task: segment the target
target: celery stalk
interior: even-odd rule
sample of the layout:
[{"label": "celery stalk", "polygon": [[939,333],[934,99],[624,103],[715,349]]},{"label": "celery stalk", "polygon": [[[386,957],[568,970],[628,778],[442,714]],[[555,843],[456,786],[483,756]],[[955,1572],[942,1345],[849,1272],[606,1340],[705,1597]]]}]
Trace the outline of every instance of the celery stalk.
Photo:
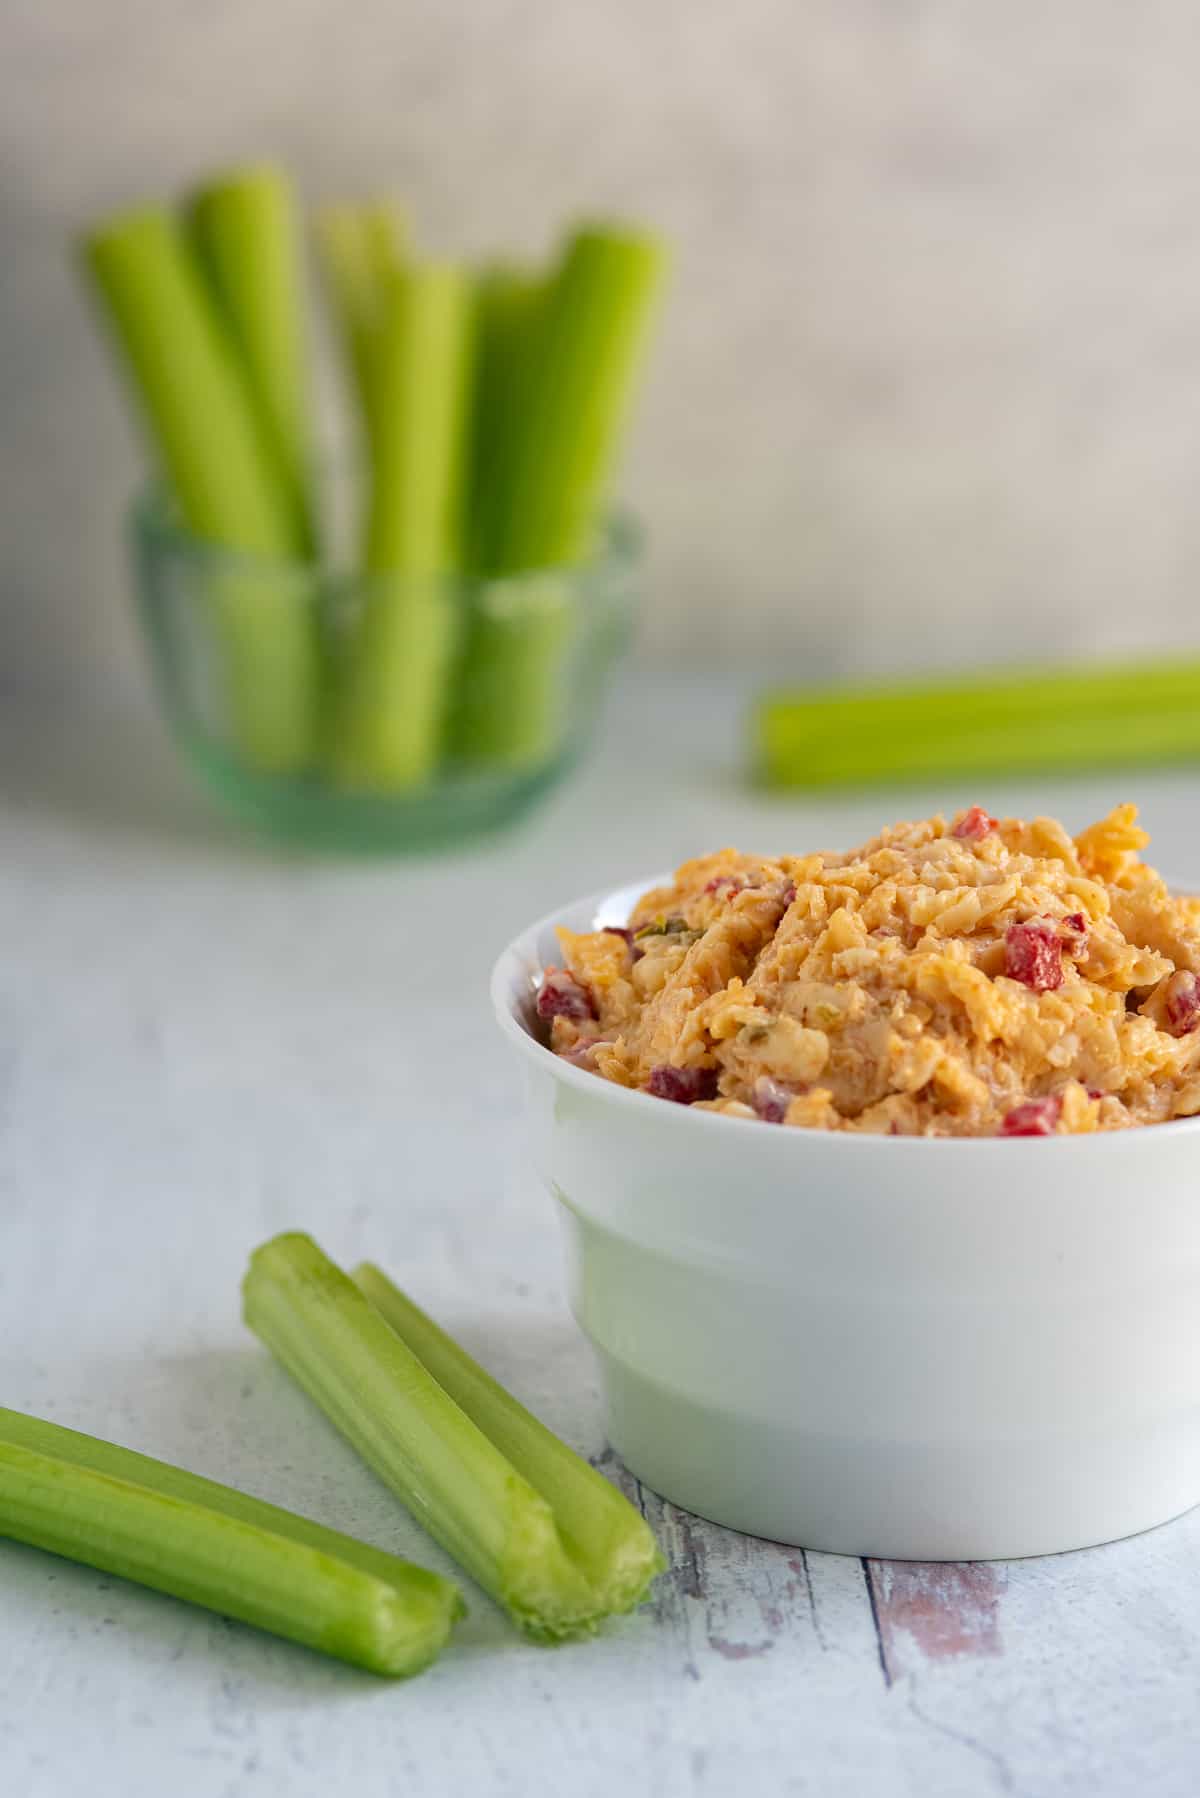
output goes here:
[{"label": "celery stalk", "polygon": [[263,569],[217,563],[202,575],[208,585],[234,737],[247,760],[261,770],[286,771],[304,766],[312,752],[318,675],[315,621],[271,563],[287,562],[299,551],[292,514],[267,455],[237,359],[189,243],[172,214],[158,207],[118,214],[92,233],[84,245],[85,264],[129,370],[139,408],[185,525],[198,537],[264,560]]},{"label": "celery stalk", "polygon": [[545,278],[526,268],[498,263],[485,270],[478,282],[476,302],[477,342],[471,410],[471,461],[470,494],[466,523],[470,541],[470,561],[473,568],[486,571],[488,559],[487,531],[489,497],[500,478],[516,433],[546,291]]},{"label": "celery stalk", "polygon": [[[510,585],[496,581],[475,587],[466,649],[459,673],[451,722],[451,746],[455,754],[475,761],[535,762],[557,737],[562,713],[559,673],[570,626],[570,602],[559,577],[526,576]],[[498,265],[480,280],[477,305],[478,345],[472,416],[473,429],[470,520],[472,566],[484,576],[488,568],[489,502],[504,474],[522,423],[524,402],[546,302],[547,281],[525,270]]]},{"label": "celery stalk", "polygon": [[267,461],[241,372],[188,242],[173,216],[161,208],[146,208],[115,216],[90,235],[84,248],[87,265],[127,363],[155,450],[165,467],[187,526],[196,534],[229,547],[276,557],[290,556],[296,546],[289,512]]},{"label": "celery stalk", "polygon": [[0,1534],[129,1579],[276,1633],[380,1674],[415,1674],[437,1657],[464,1605],[454,1584],[437,1575],[264,1502],[121,1447],[12,1411],[0,1409]]},{"label": "celery stalk", "polygon": [[1194,701],[1200,670],[1194,662],[1039,671],[883,688],[829,689],[763,695],[752,717],[755,771],[766,784],[806,787],[881,780],[1029,771],[1047,768],[1081,770],[1120,763],[1146,764],[1200,755],[1200,709]]},{"label": "celery stalk", "polygon": [[407,232],[401,213],[387,201],[360,205],[327,206],[317,215],[315,248],[356,395],[369,456],[373,458],[377,427],[378,401],[375,360],[379,331],[391,282],[403,265]]},{"label": "celery stalk", "polygon": [[[476,551],[484,572],[500,576],[571,567],[587,553],[592,543],[666,258],[656,238],[593,227],[575,233],[539,305],[536,338],[523,372],[523,390],[505,439],[505,453],[493,459],[493,479],[480,501]],[[518,600],[485,609],[474,624],[464,660],[463,752],[513,766],[534,765],[552,755],[561,734],[563,669],[573,601],[564,582],[554,605],[543,585],[528,610]]]},{"label": "celery stalk", "polygon": [[591,547],[600,505],[628,408],[653,306],[666,268],[663,246],[655,237],[597,226],[575,232],[547,289],[536,348],[531,358],[523,407],[490,497],[486,562],[488,570],[503,574],[572,565]]},{"label": "celery stalk", "polygon": [[312,439],[308,384],[308,348],[297,209],[291,183],[283,172],[268,165],[231,171],[193,194],[188,217],[199,255],[241,357],[248,390],[257,410],[263,435],[293,516],[297,544],[309,555],[316,547],[312,508]]},{"label": "celery stalk", "polygon": [[449,577],[460,563],[466,453],[465,428],[473,333],[471,285],[463,270],[449,264],[410,266],[394,278],[379,331],[375,355],[376,419],[374,466],[364,557],[367,580],[363,611],[344,653],[337,705],[332,762],[345,783],[380,789],[401,789],[422,783],[433,769],[442,746],[447,674],[457,641],[458,593]]},{"label": "celery stalk", "polygon": [[[640,1584],[627,1566],[604,1588],[593,1578],[594,1550],[581,1558],[574,1541],[591,1514],[583,1506],[562,1531],[551,1502],[527,1480],[437,1380],[363,1293],[306,1235],[279,1236],[255,1251],[243,1287],[246,1321],[372,1467],[465,1570],[504,1607],[516,1624],[536,1639],[552,1640],[592,1631],[618,1600],[624,1609],[637,1602],[657,1564],[652,1543],[646,1546]],[[515,1443],[520,1434],[509,1419],[504,1428]]]},{"label": "celery stalk", "polygon": [[371,1263],[354,1268],[351,1278],[443,1389],[552,1508],[561,1537],[573,1558],[582,1566],[605,1610],[617,1613],[635,1608],[664,1561],[647,1523],[620,1492],[545,1427]]}]

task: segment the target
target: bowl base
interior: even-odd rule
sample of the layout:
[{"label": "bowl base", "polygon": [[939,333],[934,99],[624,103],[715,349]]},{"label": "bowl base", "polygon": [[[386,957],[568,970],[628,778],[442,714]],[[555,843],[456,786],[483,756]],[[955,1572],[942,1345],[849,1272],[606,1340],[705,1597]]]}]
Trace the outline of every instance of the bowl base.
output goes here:
[{"label": "bowl base", "polygon": [[611,1443],[631,1472],[654,1492],[689,1511],[740,1532],[819,1552],[923,1562],[1025,1558],[1091,1547],[1155,1528],[1200,1503],[1200,1409],[1170,1415],[1147,1428],[1073,1440],[906,1442],[783,1431],[778,1424],[720,1411],[663,1388],[599,1350]]},{"label": "bowl base", "polygon": [[408,792],[374,793],[334,788],[316,776],[258,775],[234,761],[217,746],[193,732],[178,730],[189,764],[224,810],[262,834],[284,843],[319,850],[371,855],[440,847],[497,830],[519,819],[569,771],[574,757],[563,754],[552,764],[527,771],[465,772],[455,777],[440,776],[425,787]]}]

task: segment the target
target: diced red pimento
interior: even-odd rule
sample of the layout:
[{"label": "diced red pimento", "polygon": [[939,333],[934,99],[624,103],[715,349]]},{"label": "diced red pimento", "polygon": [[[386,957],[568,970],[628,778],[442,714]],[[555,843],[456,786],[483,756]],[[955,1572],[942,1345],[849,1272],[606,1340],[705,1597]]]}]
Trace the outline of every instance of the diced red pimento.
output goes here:
[{"label": "diced red pimento", "polygon": [[1086,944],[1088,932],[1088,919],[1082,911],[1071,914],[1061,921],[1060,934],[1064,948],[1074,956],[1081,954]]},{"label": "diced red pimento", "polygon": [[1049,919],[1034,919],[1010,925],[1005,936],[1005,974],[1036,992],[1053,991],[1063,983],[1062,944],[1055,924]]},{"label": "diced red pimento", "polygon": [[1058,1095],[1049,1095],[1044,1097],[1027,1100],[1013,1108],[1003,1118],[997,1134],[1002,1137],[1037,1137],[1055,1134],[1061,1113],[1062,1101]]},{"label": "diced red pimento", "polygon": [[717,1070],[695,1067],[681,1068],[666,1064],[658,1064],[651,1070],[647,1090],[654,1096],[676,1103],[687,1105],[714,1098],[717,1092]]},{"label": "diced red pimento", "polygon": [[1193,973],[1180,969],[1168,979],[1165,989],[1165,1018],[1168,1032],[1177,1037],[1189,1034],[1200,1022],[1200,984]]},{"label": "diced red pimento", "polygon": [[730,897],[734,893],[745,889],[746,882],[736,877],[727,875],[714,877],[705,886],[703,890],[705,894],[718,894],[728,889]]},{"label": "diced red pimento", "polygon": [[979,841],[996,829],[998,821],[983,808],[976,805],[969,808],[954,826],[952,834],[956,837],[965,840]]},{"label": "diced red pimento", "polygon": [[789,1105],[796,1094],[796,1090],[770,1076],[762,1075],[755,1081],[752,1102],[759,1118],[769,1123],[780,1124],[784,1122]]},{"label": "diced red pimento", "polygon": [[574,1020],[594,1019],[597,1015],[592,997],[588,990],[567,971],[549,966],[545,971],[542,984],[537,996],[536,1009],[539,1019],[546,1020],[562,1017]]}]

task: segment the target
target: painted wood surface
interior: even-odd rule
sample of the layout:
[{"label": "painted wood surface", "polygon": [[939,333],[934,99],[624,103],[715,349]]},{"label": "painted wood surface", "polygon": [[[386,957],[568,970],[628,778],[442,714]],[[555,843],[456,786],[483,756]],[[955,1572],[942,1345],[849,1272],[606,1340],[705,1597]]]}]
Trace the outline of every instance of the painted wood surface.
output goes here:
[{"label": "painted wood surface", "polygon": [[[1193,1798],[1200,1785],[1200,1512],[1139,1539],[1052,1560],[964,1567],[865,1562],[751,1540],[693,1518],[641,1488],[609,1454],[591,1357],[564,1309],[556,1225],[523,1160],[518,1079],[488,1016],[484,982],[493,954],[519,925],[569,896],[726,840],[761,847],[855,841],[888,815],[929,809],[929,794],[788,808],[753,802],[711,775],[736,729],[729,694],[630,685],[606,754],[522,836],[441,861],[345,865],[269,855],[224,832],[178,785],[160,751],[128,722],[0,720],[0,1400],[178,1461],[444,1569],[445,1561],[240,1326],[236,1285],[253,1242],[289,1224],[313,1229],[341,1259],[370,1255],[391,1268],[508,1384],[643,1506],[671,1561],[648,1607],[589,1643],[551,1652],[520,1641],[479,1593],[454,1650],[418,1682],[394,1688],[169,1600],[11,1544],[0,1544],[0,1791],[24,1798],[119,1792],[123,1798],[313,1798],[440,1794],[855,1795]],[[1079,825],[1113,799],[1141,793],[1165,865],[1200,887],[1194,781],[1177,776],[939,795],[946,807],[981,797],[997,810],[1059,810]],[[652,808],[635,798],[648,765],[660,788]],[[699,749],[687,735],[698,714],[710,722]]]}]

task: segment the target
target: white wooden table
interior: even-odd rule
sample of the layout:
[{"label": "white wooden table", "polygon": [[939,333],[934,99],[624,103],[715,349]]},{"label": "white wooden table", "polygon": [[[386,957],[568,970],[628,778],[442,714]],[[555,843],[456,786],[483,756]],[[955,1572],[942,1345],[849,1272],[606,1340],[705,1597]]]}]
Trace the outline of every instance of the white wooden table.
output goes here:
[{"label": "white wooden table", "polygon": [[310,1227],[339,1259],[379,1259],[558,1430],[641,1499],[672,1561],[652,1606],[588,1644],[549,1651],[519,1641],[479,1593],[453,1649],[420,1681],[393,1687],[199,1611],[12,1544],[0,1544],[0,1788],[7,1798],[158,1798],[576,1794],[1037,1794],[1195,1796],[1200,1776],[1200,1511],[1141,1539],[1051,1560],[965,1568],[863,1563],[748,1540],[691,1518],[634,1487],[606,1455],[595,1375],[562,1301],[556,1221],[522,1162],[517,1076],[487,1011],[485,980],[495,951],[535,912],[722,843],[793,850],[854,842],[890,816],[980,800],[999,810],[1057,810],[1078,826],[1116,798],[1141,797],[1160,860],[1178,879],[1200,885],[1197,777],[1178,774],[784,803],[751,798],[733,780],[738,697],[725,685],[641,680],[620,695],[606,749],[530,826],[511,838],[436,860],[339,864],[271,855],[224,829],[187,790],[153,728],[112,718],[60,720],[9,706],[0,730],[0,1400],[169,1458],[441,1567],[447,1563],[264,1354],[239,1323],[238,1282],[250,1246],[285,1226]]}]

